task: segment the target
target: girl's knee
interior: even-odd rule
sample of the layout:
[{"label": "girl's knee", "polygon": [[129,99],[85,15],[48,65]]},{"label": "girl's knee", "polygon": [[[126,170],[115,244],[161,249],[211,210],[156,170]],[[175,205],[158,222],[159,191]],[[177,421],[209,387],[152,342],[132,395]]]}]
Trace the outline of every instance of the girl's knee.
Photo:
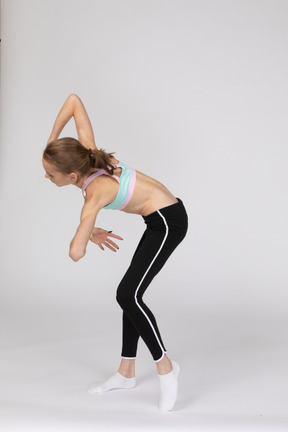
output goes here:
[{"label": "girl's knee", "polygon": [[134,293],[129,292],[129,290],[123,286],[120,285],[117,290],[116,295],[116,300],[123,310],[124,310],[132,306],[135,302]]}]

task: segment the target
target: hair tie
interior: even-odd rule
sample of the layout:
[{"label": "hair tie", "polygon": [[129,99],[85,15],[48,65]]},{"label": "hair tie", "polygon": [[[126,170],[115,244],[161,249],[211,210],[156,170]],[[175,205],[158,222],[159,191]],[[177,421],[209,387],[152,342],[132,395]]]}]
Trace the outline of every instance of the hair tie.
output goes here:
[{"label": "hair tie", "polygon": [[95,161],[95,154],[94,154],[92,149],[88,149],[88,151],[90,163],[91,166],[94,167]]}]

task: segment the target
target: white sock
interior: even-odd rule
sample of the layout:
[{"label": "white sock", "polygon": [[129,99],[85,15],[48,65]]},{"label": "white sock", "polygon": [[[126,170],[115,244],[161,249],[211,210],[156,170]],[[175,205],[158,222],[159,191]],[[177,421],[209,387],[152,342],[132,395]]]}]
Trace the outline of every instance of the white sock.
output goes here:
[{"label": "white sock", "polygon": [[89,387],[88,391],[90,394],[97,393],[103,393],[110,390],[115,389],[130,389],[135,387],[136,385],[136,378],[127,378],[123,376],[118,372],[102,384],[101,385],[97,384],[93,384]]},{"label": "white sock", "polygon": [[178,378],[180,371],[180,367],[178,363],[172,361],[173,370],[169,373],[164,375],[158,375],[160,380],[160,397],[158,409],[163,412],[169,411],[173,408],[177,398],[178,382]]}]

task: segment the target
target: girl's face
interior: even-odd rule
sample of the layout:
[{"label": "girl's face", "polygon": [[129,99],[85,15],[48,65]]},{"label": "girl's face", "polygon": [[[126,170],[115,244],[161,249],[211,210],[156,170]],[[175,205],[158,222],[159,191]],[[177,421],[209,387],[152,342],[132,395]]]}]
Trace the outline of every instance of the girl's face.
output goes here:
[{"label": "girl's face", "polygon": [[67,175],[63,174],[56,169],[54,165],[49,163],[43,159],[42,158],[42,163],[46,173],[45,174],[45,178],[51,179],[49,180],[59,187],[72,184],[75,184],[77,180],[77,175],[76,173],[72,173]]}]

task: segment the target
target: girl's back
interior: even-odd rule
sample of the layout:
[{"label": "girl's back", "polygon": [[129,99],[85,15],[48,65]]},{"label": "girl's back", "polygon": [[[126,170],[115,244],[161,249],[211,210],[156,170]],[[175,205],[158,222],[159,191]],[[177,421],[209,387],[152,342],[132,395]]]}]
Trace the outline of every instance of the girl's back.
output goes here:
[{"label": "girl's back", "polygon": [[[163,184],[151,177],[141,172],[136,170],[136,181],[132,197],[130,201],[123,211],[130,213],[139,214],[145,216],[160,208],[176,203],[177,199],[172,194]],[[107,181],[110,185],[110,187],[114,189],[116,196],[119,188],[119,186],[116,181],[108,176],[104,176],[107,177]],[[122,170],[119,166],[113,170],[113,174],[120,178]],[[111,157],[111,164],[115,165],[119,165],[119,160]],[[92,187],[97,188],[97,183],[94,187],[91,182]]]}]

